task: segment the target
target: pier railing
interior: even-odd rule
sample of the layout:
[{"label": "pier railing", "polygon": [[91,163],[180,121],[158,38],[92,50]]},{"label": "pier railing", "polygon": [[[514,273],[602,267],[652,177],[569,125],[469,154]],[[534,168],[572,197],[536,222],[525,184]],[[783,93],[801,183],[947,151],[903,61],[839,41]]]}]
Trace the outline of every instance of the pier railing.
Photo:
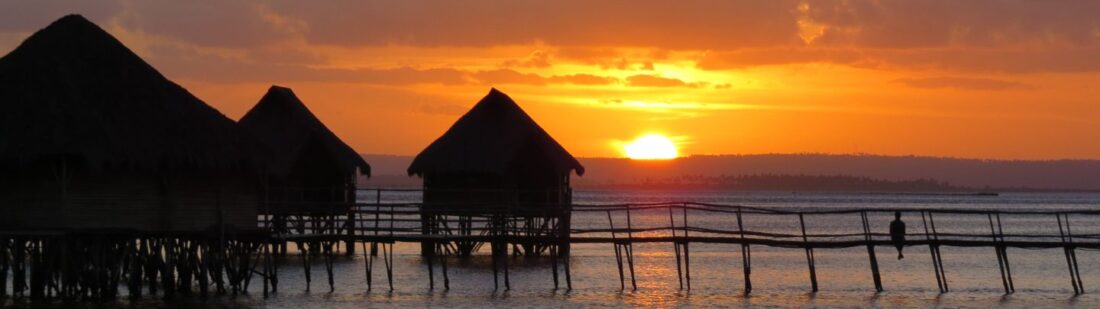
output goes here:
[{"label": "pier railing", "polygon": [[[746,293],[751,291],[751,246],[762,246],[800,249],[805,251],[812,289],[817,290],[815,250],[866,247],[875,289],[881,291],[882,287],[875,247],[928,246],[940,292],[948,292],[947,273],[943,266],[940,246],[985,247],[994,249],[1005,293],[1012,293],[1014,289],[1007,248],[1056,248],[1064,251],[1075,293],[1084,292],[1076,255],[1077,249],[1100,250],[1100,209],[988,209],[902,208],[865,207],[855,208],[760,207],[688,202],[611,204],[538,205],[534,204],[453,204],[443,214],[423,207],[416,199],[416,190],[395,190],[402,195],[399,202],[383,202],[386,189],[359,193],[359,202],[349,205],[346,230],[333,235],[292,235],[289,240],[338,239],[370,245],[374,254],[378,245],[399,242],[416,242],[436,245],[441,256],[449,255],[449,244],[460,242],[535,244],[550,246],[553,252],[567,252],[571,244],[610,244],[614,249],[622,287],[636,287],[633,271],[633,243],[669,243],[675,254],[681,287],[690,289],[690,246],[698,243],[727,244],[741,250]],[[573,219],[568,235],[524,235],[515,230],[502,230],[492,224],[492,216],[516,217],[558,214],[554,212],[568,213]],[[467,234],[434,231],[430,233],[423,228],[421,215],[439,215],[441,220],[457,220],[465,215]],[[895,241],[889,233],[889,224],[899,212],[907,226],[904,241]],[[563,262],[568,285],[568,257]],[[554,261],[556,285],[558,261]]]}]

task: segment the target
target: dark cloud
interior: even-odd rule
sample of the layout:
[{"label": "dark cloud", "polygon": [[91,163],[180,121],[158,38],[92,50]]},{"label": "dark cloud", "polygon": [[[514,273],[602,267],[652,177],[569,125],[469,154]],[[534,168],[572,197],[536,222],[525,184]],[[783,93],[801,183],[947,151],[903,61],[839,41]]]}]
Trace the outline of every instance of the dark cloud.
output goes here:
[{"label": "dark cloud", "polygon": [[292,39],[297,28],[302,27],[299,23],[282,18],[261,2],[237,0],[222,1],[210,0],[196,1],[130,1],[126,13],[121,16],[119,20],[124,27],[151,34],[175,38],[201,46],[236,48],[256,48]]},{"label": "dark cloud", "polygon": [[910,1],[834,1],[810,2],[808,18],[825,26],[824,33],[814,44],[841,45],[881,48],[978,47],[1055,46],[1095,46],[1100,40],[1096,33],[1100,20],[1100,2],[1084,0],[1062,1],[1057,2],[1021,0],[991,1],[964,1],[942,0]]},{"label": "dark cloud", "polygon": [[80,14],[92,21],[98,23],[102,26],[112,18],[120,13],[123,8],[120,2],[108,0],[100,1],[87,1],[75,0],[55,1],[47,0],[43,1],[37,0],[6,0],[0,2],[0,32],[31,32],[45,27],[52,22],[68,14]]},{"label": "dark cloud", "polygon": [[679,49],[699,49],[781,45],[798,42],[797,25],[791,13],[796,1],[734,1],[712,0],[664,1],[653,0],[633,1],[497,1],[481,0],[454,2],[448,1],[367,1],[350,0],[321,4],[298,1],[277,1],[272,6],[285,16],[305,21],[309,26],[305,37],[312,43],[349,46],[400,44],[418,46],[490,46],[543,42],[556,46],[656,46]]},{"label": "dark cloud", "polygon": [[217,82],[262,82],[273,83],[295,81],[344,82],[380,85],[402,85],[425,84],[460,85],[478,83],[486,85],[509,84],[543,85],[552,84],[602,85],[618,82],[614,78],[585,74],[543,76],[538,74],[521,72],[509,69],[502,69],[479,71],[467,71],[450,68],[417,68],[409,67],[387,68],[343,68],[317,67],[306,64],[291,62],[274,63],[255,60],[251,57],[234,57],[205,52],[200,49],[176,44],[158,44],[150,47],[148,60],[171,78],[186,78]]},{"label": "dark cloud", "polygon": [[[9,34],[33,32],[66,14],[79,12],[105,28],[120,27],[196,47],[234,50],[254,62],[277,64],[259,71],[282,70],[305,76],[329,74],[333,70],[309,68],[327,63],[312,43],[345,47],[403,45],[422,47],[460,46],[477,47],[538,43],[548,48],[534,52],[528,57],[503,63],[504,68],[545,68],[560,60],[623,70],[650,70],[673,50],[707,51],[697,66],[711,70],[739,69],[753,66],[807,63],[830,63],[877,69],[932,69],[965,72],[1039,73],[1048,72],[1100,72],[1100,1],[1067,0],[1058,2],[1017,0],[991,2],[938,0],[910,1],[838,0],[811,1],[801,10],[797,0],[759,1],[692,0],[672,2],[652,0],[609,2],[571,0],[550,2],[542,1],[378,1],[340,0],[322,5],[301,1],[279,0],[269,2],[231,1],[38,1],[14,0],[0,2],[0,44],[13,49]],[[528,83],[546,83],[550,77],[486,71],[482,77]],[[807,44],[800,36],[799,22],[819,26],[822,32]],[[649,48],[649,54],[622,52],[621,47]],[[355,74],[340,69],[331,74]]]},{"label": "dark cloud", "polygon": [[917,88],[936,89],[940,89],[949,88],[967,90],[985,90],[989,91],[1006,90],[1031,89],[1030,86],[1022,83],[997,79],[977,78],[955,77],[931,77],[927,78],[904,78],[895,80],[894,82]]},{"label": "dark cloud", "polygon": [[150,48],[149,61],[171,78],[189,78],[215,82],[260,82],[275,83],[293,81],[348,82],[383,85],[437,84],[457,85],[470,83],[466,73],[455,69],[439,68],[423,69],[408,67],[381,69],[357,68],[316,68],[311,66],[296,64],[278,64],[264,63],[203,52],[194,48],[171,45],[155,45]]},{"label": "dark cloud", "polygon": [[1100,71],[1100,46],[1092,48],[1034,49],[990,49],[968,48],[920,49],[880,49],[824,48],[811,47],[780,49],[750,49],[727,52],[712,52],[698,60],[697,67],[707,70],[725,70],[767,65],[782,65],[804,63],[832,63],[864,68],[883,69],[937,70],[963,72],[998,73],[1076,73]]}]

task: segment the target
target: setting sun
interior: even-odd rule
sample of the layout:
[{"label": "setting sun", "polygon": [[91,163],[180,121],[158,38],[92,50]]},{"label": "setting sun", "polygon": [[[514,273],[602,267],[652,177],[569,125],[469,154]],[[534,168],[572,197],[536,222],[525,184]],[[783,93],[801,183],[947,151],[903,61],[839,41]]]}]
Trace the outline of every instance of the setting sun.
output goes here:
[{"label": "setting sun", "polygon": [[678,155],[678,151],[676,147],[670,139],[664,136],[657,134],[649,134],[639,137],[630,143],[624,146],[627,158],[642,160],[661,159],[675,159]]}]

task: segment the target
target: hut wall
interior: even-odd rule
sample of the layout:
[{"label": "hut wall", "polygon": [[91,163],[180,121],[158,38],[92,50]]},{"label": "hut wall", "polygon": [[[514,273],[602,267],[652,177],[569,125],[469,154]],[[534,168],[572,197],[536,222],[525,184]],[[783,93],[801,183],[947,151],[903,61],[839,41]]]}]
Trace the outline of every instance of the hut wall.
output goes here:
[{"label": "hut wall", "polygon": [[269,188],[269,195],[270,207],[268,211],[274,214],[344,214],[353,200],[355,187],[356,169],[349,170],[340,166],[336,161],[337,155],[329,151],[322,145],[316,142],[311,142],[299,156],[293,161],[288,174],[284,177],[272,177]]},{"label": "hut wall", "polygon": [[68,181],[63,191],[57,181],[27,181],[20,185],[6,186],[0,193],[0,220],[3,229],[132,229],[146,231],[196,231],[206,229],[218,223],[220,208],[222,222],[239,227],[255,227],[257,223],[257,208],[259,203],[256,187],[246,181],[223,182],[213,185],[198,179],[176,179],[169,181],[151,177],[135,177],[114,176],[110,177],[82,177]]},{"label": "hut wall", "polygon": [[511,165],[507,174],[499,175],[484,173],[425,173],[424,178],[425,193],[424,200],[426,205],[435,209],[446,209],[452,207],[461,207],[477,205],[494,206],[502,206],[539,209],[556,207],[571,203],[569,196],[568,171],[563,175],[554,167],[553,162],[531,142],[520,149],[516,159]]}]

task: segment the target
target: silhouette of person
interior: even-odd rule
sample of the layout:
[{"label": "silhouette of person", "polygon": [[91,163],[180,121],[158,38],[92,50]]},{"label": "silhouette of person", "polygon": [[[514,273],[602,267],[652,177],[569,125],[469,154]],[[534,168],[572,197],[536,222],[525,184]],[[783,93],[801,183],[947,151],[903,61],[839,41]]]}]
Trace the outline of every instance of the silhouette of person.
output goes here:
[{"label": "silhouette of person", "polygon": [[897,249],[898,253],[898,258],[899,260],[904,258],[902,251],[904,247],[906,229],[905,224],[901,219],[901,212],[895,212],[895,219],[890,224],[890,233],[892,242],[894,243]]}]

